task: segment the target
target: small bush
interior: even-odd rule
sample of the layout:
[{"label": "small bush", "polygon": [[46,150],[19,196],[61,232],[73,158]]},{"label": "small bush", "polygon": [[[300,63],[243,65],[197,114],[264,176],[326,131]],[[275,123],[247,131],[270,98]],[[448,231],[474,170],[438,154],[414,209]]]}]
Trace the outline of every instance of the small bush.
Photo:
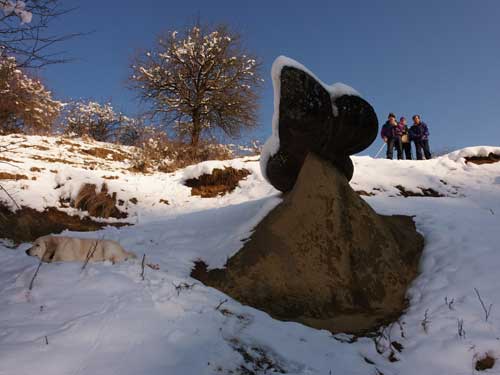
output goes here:
[{"label": "small bush", "polygon": [[116,192],[109,196],[108,192],[107,185],[103,184],[100,192],[97,192],[97,187],[93,184],[84,184],[81,188],[75,200],[71,202],[71,206],[84,211],[88,211],[90,216],[106,218],[112,217],[115,218],[126,218],[127,214],[119,210],[116,206]]},{"label": "small bush", "polygon": [[200,142],[196,147],[177,141],[170,140],[165,132],[154,128],[149,127],[145,129],[140,139],[136,145],[139,150],[133,157],[131,170],[138,172],[146,172],[151,170],[155,170],[166,173],[172,172],[178,169],[204,161],[209,160],[224,160],[231,159],[234,155],[228,146],[207,142]]}]

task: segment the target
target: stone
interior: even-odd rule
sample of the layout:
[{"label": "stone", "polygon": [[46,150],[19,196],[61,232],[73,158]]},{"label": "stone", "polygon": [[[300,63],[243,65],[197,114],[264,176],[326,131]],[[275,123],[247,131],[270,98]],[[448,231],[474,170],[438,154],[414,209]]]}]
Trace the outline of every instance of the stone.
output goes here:
[{"label": "stone", "polygon": [[412,218],[405,216],[383,216],[376,213],[350,186],[344,173],[329,161],[309,152],[292,190],[284,196],[283,201],[258,224],[250,238],[236,254],[229,259],[224,268],[207,271],[206,265],[198,262],[191,275],[243,303],[267,312],[273,317],[282,320],[299,322],[312,327],[338,332],[359,334],[375,329],[381,325],[395,320],[406,307],[405,295],[409,285],[417,274],[420,255],[424,244],[423,238],[416,230]]},{"label": "stone", "polygon": [[280,84],[279,120],[278,126],[279,134],[279,150],[269,158],[266,168],[265,173],[270,183],[279,190],[286,192],[292,189],[306,157],[309,152],[313,152],[332,163],[350,180],[353,174],[353,165],[349,156],[365,149],[375,140],[378,130],[378,121],[375,112],[370,104],[358,96],[348,95],[332,98],[329,92],[313,77],[304,71],[294,67],[285,66],[281,69]]}]

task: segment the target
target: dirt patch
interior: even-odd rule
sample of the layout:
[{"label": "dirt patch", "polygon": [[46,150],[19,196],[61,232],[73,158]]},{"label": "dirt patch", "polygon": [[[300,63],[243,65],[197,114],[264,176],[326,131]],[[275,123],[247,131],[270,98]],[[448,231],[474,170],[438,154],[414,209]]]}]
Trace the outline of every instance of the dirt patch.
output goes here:
[{"label": "dirt patch", "polygon": [[197,195],[203,198],[210,198],[218,196],[222,196],[233,191],[238,186],[239,182],[252,173],[246,169],[237,169],[230,167],[226,167],[223,169],[214,169],[211,174],[204,174],[199,177],[186,180],[184,184],[189,187],[191,187],[191,195]]},{"label": "dirt patch", "polygon": [[51,149],[50,148],[45,146],[37,145],[31,145],[23,144],[19,146],[23,148],[32,148],[43,151],[47,151]]},{"label": "dirt patch", "polygon": [[357,190],[359,191],[355,191],[361,196],[373,196],[376,194],[369,192],[367,192],[363,190]]},{"label": "dirt patch", "polygon": [[45,168],[32,167],[30,169],[31,172],[40,172]]},{"label": "dirt patch", "polygon": [[0,238],[6,238],[11,240],[16,244],[27,242],[31,242],[37,238],[44,235],[59,233],[65,230],[78,231],[96,231],[108,225],[119,227],[127,224],[109,224],[96,222],[87,217],[82,219],[78,216],[71,216],[52,207],[48,208],[41,212],[28,207],[23,207],[15,212],[10,211],[4,204],[0,203]]},{"label": "dirt patch", "polygon": [[112,180],[119,179],[119,176],[102,176],[103,180],[104,179]]},{"label": "dirt patch", "polygon": [[8,162],[13,163],[22,163],[19,161],[17,161],[6,157],[0,156],[0,162],[5,162],[10,163]]},{"label": "dirt patch", "polygon": [[479,165],[484,164],[489,164],[493,163],[500,162],[500,155],[492,153],[488,153],[490,154],[486,157],[475,156],[471,157],[465,157],[466,164],[467,163],[471,163]]},{"label": "dirt patch", "polygon": [[79,151],[85,154],[93,156],[98,158],[116,161],[124,161],[124,160],[129,158],[129,155],[125,154],[126,153],[118,152],[113,150],[97,147],[96,148],[86,149],[82,149]]},{"label": "dirt patch", "polygon": [[490,354],[486,354],[484,357],[476,361],[475,368],[476,371],[484,371],[488,369],[490,369],[494,367],[496,361],[494,357],[493,358]]},{"label": "dirt patch", "polygon": [[431,188],[427,188],[419,187],[417,188],[420,189],[421,193],[406,190],[406,188],[405,187],[401,185],[397,185],[396,188],[400,191],[400,195],[404,197],[444,197],[444,195]]},{"label": "dirt patch", "polygon": [[116,206],[116,192],[109,196],[107,185],[103,184],[99,193],[97,190],[97,186],[94,184],[84,184],[81,188],[75,200],[70,203],[71,206],[80,210],[88,211],[90,216],[105,218],[113,217],[118,219],[127,217],[127,213],[120,211]]},{"label": "dirt patch", "polygon": [[80,146],[79,144],[75,143],[69,141],[64,139],[59,139],[61,140],[57,140],[55,143],[59,145],[68,145],[70,146],[79,148]]},{"label": "dirt patch", "polygon": [[40,160],[49,162],[54,163],[62,163],[72,165],[79,165],[76,163],[74,163],[67,160],[58,158],[44,157],[38,155],[34,155],[33,154],[32,159],[36,160]]},{"label": "dirt patch", "polygon": [[0,180],[26,180],[29,178],[25,175],[17,174],[13,174],[5,172],[0,172]]}]

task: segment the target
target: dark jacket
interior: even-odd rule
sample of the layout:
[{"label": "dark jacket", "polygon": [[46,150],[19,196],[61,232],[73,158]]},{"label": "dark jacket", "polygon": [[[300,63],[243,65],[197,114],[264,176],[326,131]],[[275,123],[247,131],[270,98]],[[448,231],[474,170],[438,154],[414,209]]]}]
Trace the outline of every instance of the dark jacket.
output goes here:
[{"label": "dark jacket", "polygon": [[429,133],[427,125],[423,122],[422,121],[419,125],[415,125],[417,124],[412,125],[409,131],[410,139],[413,141],[417,141],[428,140],[429,136]]},{"label": "dark jacket", "polygon": [[382,134],[380,134],[382,138],[392,138],[394,135],[394,126],[389,123],[389,121],[385,121],[387,122],[382,126],[381,133]]}]

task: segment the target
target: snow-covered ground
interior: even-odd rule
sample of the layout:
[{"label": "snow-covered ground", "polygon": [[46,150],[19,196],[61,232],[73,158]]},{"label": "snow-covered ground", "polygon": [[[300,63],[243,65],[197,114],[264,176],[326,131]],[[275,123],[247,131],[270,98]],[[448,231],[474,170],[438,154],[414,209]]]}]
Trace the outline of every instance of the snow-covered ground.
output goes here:
[{"label": "snow-covered ground", "polygon": [[[0,181],[19,203],[39,209],[59,205],[59,198],[74,196],[83,182],[106,184],[124,201],[129,217],[122,220],[135,225],[120,228],[108,227],[96,233],[64,233],[81,237],[114,239],[140,258],[119,264],[91,263],[82,271],[82,264],[68,263],[43,264],[30,292],[28,287],[39,262],[24,253],[31,244],[23,244],[13,250],[6,241],[0,248],[0,375],[115,374],[270,374],[274,372],[293,374],[474,374],[475,361],[487,353],[500,359],[500,292],[497,273],[500,268],[500,163],[480,165],[466,164],[463,157],[494,152],[500,154],[500,148],[470,148],[428,161],[393,161],[354,156],[355,174],[351,184],[354,189],[376,195],[363,197],[380,213],[414,215],[418,230],[425,236],[426,246],[421,260],[420,273],[408,293],[410,307],[398,322],[381,330],[378,337],[353,340],[348,336],[312,329],[297,323],[276,321],[262,312],[241,304],[189,277],[193,260],[201,258],[212,267],[219,267],[235,252],[257,222],[280,201],[278,192],[263,180],[256,157],[219,162],[207,162],[172,173],[136,174],[128,171],[128,162],[102,159],[70,151],[72,146],[58,143],[56,138],[30,137],[23,139],[0,137],[0,145],[21,141],[24,147],[14,146],[0,155],[0,172],[25,175],[30,179]],[[221,197],[208,199],[192,196],[182,181],[221,166],[245,167],[253,173],[232,193]],[[398,185],[417,193],[430,188],[443,197],[402,197]],[[76,148],[115,147],[110,145],[71,140]],[[141,254],[146,254],[145,279],[141,275]],[[488,320],[474,287],[490,312]],[[489,373],[500,373],[498,363]],[[116,152],[133,153],[133,149],[120,149]],[[169,204],[159,203],[160,199],[168,200]]]}]

